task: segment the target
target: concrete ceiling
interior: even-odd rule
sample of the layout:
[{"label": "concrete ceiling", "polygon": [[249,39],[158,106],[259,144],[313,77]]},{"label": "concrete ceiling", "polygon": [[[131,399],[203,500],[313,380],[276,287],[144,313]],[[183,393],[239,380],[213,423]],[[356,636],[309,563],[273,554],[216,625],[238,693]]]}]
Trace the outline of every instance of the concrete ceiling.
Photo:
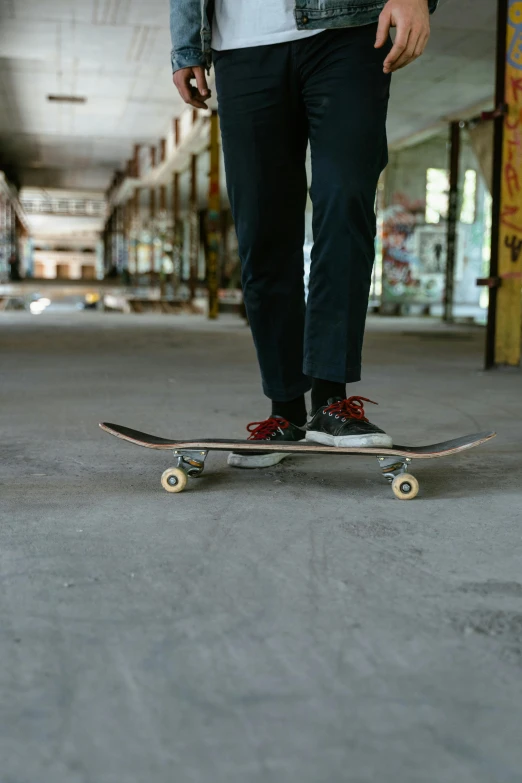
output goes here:
[{"label": "concrete ceiling", "polygon": [[[168,0],[4,0],[0,5],[0,164],[17,173],[21,184],[45,187],[104,188],[116,170],[131,156],[133,143],[153,143],[164,135],[172,118],[184,108],[172,85],[169,64]],[[488,105],[494,93],[495,0],[442,0],[434,17],[432,36],[426,56],[394,77],[388,134],[392,143],[409,138],[464,108]],[[67,94],[87,97],[86,103],[71,105],[47,102],[49,94]]]},{"label": "concrete ceiling", "polygon": [[392,81],[392,97],[390,105],[388,126],[390,143],[397,143],[412,137],[418,137],[423,131],[441,123],[446,118],[469,118],[484,109],[491,108],[494,94],[496,33],[496,0],[441,0],[437,11],[432,17],[432,34],[426,51],[421,58],[395,75]]},{"label": "concrete ceiling", "polygon": [[[5,0],[0,5],[0,99],[4,107],[0,119],[0,153],[2,158],[23,169],[23,184],[75,187],[105,187],[115,169],[131,155],[132,143],[156,141],[164,132],[169,119],[182,109],[171,82],[167,0]],[[52,93],[85,96],[88,101],[84,105],[50,104],[46,98]],[[55,180],[57,170],[62,170],[61,181]]]}]

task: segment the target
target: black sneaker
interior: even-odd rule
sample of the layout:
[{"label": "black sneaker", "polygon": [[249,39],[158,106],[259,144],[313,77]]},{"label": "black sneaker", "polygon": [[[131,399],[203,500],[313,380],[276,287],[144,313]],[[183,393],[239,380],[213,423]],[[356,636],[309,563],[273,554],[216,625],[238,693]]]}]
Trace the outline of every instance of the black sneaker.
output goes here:
[{"label": "black sneaker", "polygon": [[[305,439],[305,430],[278,416],[273,416],[261,422],[253,422],[247,426],[247,430],[251,433],[248,440],[271,441],[275,444],[279,441],[299,441]],[[241,468],[258,468],[269,467],[277,464],[288,455],[287,453],[269,452],[231,452],[228,457],[228,465]]]},{"label": "black sneaker", "polygon": [[329,399],[327,405],[320,407],[315,413],[307,426],[306,440],[331,446],[362,447],[391,447],[393,443],[392,438],[377,426],[370,423],[365,416],[364,407],[364,402],[376,403],[366,398],[354,396],[347,399],[337,398]]}]

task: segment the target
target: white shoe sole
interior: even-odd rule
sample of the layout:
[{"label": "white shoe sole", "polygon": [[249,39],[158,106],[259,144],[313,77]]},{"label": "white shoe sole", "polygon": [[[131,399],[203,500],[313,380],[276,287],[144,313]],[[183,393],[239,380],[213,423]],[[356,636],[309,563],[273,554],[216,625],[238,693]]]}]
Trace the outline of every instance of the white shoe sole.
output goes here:
[{"label": "white shoe sole", "polygon": [[334,436],[327,433],[316,431],[307,431],[306,436],[307,441],[329,446],[342,447],[364,448],[369,447],[378,447],[391,448],[393,444],[392,438],[388,435],[384,433],[375,433],[364,435],[338,436]]},{"label": "white shoe sole", "polygon": [[275,453],[255,454],[245,454],[229,453],[227,462],[230,467],[250,469],[270,467],[277,464],[290,455],[286,453]]}]

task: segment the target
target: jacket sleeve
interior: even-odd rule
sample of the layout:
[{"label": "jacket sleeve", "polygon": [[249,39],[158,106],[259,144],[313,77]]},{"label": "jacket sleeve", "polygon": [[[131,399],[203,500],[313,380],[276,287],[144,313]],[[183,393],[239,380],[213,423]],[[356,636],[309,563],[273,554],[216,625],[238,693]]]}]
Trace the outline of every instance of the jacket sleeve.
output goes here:
[{"label": "jacket sleeve", "polygon": [[202,26],[201,11],[201,3],[197,0],[170,0],[170,27],[172,44],[171,61],[173,72],[188,67],[200,66],[205,67],[206,63],[202,49],[201,30]]},{"label": "jacket sleeve", "polygon": [[[430,13],[432,13],[436,10],[438,3],[439,0],[428,0],[428,4]],[[175,2],[175,0],[171,0],[171,2]]]}]

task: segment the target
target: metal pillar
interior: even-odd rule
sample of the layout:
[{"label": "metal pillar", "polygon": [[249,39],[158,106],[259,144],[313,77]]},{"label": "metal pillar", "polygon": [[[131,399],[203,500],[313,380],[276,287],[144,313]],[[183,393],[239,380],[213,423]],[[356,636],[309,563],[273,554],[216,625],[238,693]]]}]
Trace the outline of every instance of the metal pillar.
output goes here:
[{"label": "metal pillar", "polygon": [[495,124],[493,166],[492,242],[490,276],[486,282],[490,289],[486,350],[486,368],[501,365],[519,366],[521,357],[522,305],[521,296],[522,274],[522,16],[518,0],[498,0],[497,29],[497,64],[494,120]]},{"label": "metal pillar", "polygon": [[132,162],[132,176],[139,179],[140,173],[140,155],[141,145],[135,143],[134,148]]},{"label": "metal pillar", "polygon": [[190,263],[189,292],[190,302],[194,300],[196,292],[197,274],[197,265],[199,245],[199,229],[198,212],[197,189],[197,155],[191,155],[190,182],[190,202],[189,209],[190,231]]},{"label": "metal pillar", "polygon": [[171,204],[172,212],[172,257],[174,268],[171,278],[173,297],[177,292],[177,282],[181,279],[182,257],[182,249],[183,245],[179,212],[180,210],[180,176],[179,172],[175,172],[173,176],[172,185],[172,200]]},{"label": "metal pillar", "polygon": [[129,274],[130,258],[131,253],[130,252],[131,238],[130,233],[131,231],[132,201],[127,201],[123,206],[123,248],[124,268],[128,281],[130,282]]},{"label": "metal pillar", "polygon": [[502,166],[503,132],[504,120],[503,111],[496,110],[504,104],[505,87],[506,29],[508,0],[497,0],[497,28],[495,110],[493,114],[494,130],[493,154],[492,191],[492,213],[491,246],[489,278],[485,281],[489,287],[489,298],[486,337],[485,368],[490,370],[495,364],[495,338],[496,328],[498,267],[501,201]]},{"label": "metal pillar", "polygon": [[217,319],[219,311],[219,278],[218,271],[221,227],[220,220],[221,205],[220,200],[220,165],[219,142],[219,123],[217,111],[213,111],[210,120],[210,160],[207,226],[207,236],[206,249],[207,253],[206,264],[208,295],[208,319]]},{"label": "metal pillar", "polygon": [[[156,216],[156,190],[154,186],[150,188],[150,223],[151,235],[153,232],[153,226]],[[151,147],[151,168],[154,168],[156,164],[156,151],[155,147]]]},{"label": "metal pillar", "polygon": [[136,187],[132,200],[132,213],[131,217],[132,233],[131,239],[132,247],[132,256],[133,260],[132,267],[132,275],[138,275],[138,248],[140,241],[141,224],[140,219],[140,189]]},{"label": "metal pillar", "polygon": [[452,121],[450,125],[449,179],[449,196],[447,226],[447,258],[445,276],[444,312],[443,319],[448,323],[453,322],[454,287],[455,265],[459,194],[458,188],[459,178],[460,144],[460,125],[459,121]]},{"label": "metal pillar", "polygon": [[172,187],[172,220],[174,231],[176,230],[179,220],[180,191],[179,186],[180,174],[176,171],[173,176]]}]

